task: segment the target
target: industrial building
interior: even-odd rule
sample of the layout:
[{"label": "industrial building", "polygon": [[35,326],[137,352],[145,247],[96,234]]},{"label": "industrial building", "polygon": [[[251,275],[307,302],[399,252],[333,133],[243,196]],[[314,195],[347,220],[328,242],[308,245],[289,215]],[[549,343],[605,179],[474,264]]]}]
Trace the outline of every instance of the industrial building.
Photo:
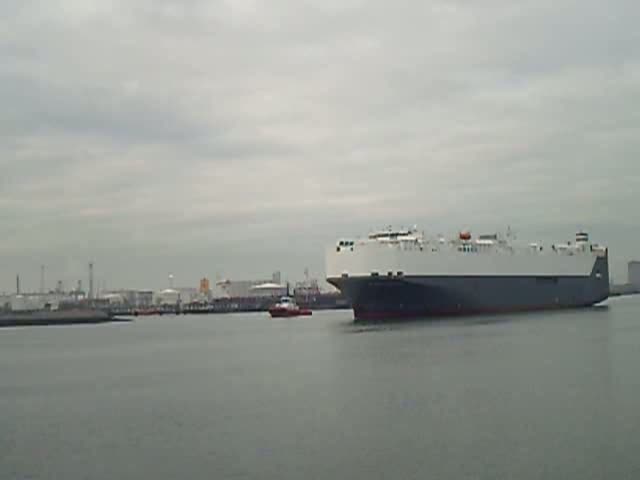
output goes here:
[{"label": "industrial building", "polygon": [[634,290],[640,292],[640,261],[632,261],[628,263],[628,282],[633,286]]},{"label": "industrial building", "polygon": [[27,295],[17,294],[10,297],[9,302],[10,310],[15,311],[32,311],[44,309],[48,299],[44,296],[36,295]]},{"label": "industrial building", "polygon": [[211,299],[212,293],[209,279],[205,277],[200,280],[199,295],[201,298],[209,300]]},{"label": "industrial building", "polygon": [[0,295],[0,310],[21,311],[34,311],[49,308],[54,310],[58,308],[60,304],[77,302],[77,298],[72,294],[63,293],[59,294],[53,292],[48,294],[30,293],[20,293]]},{"label": "industrial building", "polygon": [[145,308],[153,305],[154,293],[152,290],[119,289],[104,293],[98,297],[103,300],[107,300],[111,304],[121,304],[132,307],[139,308]]},{"label": "industrial building", "polygon": [[[280,292],[284,288],[281,284],[281,276],[280,272],[274,272],[271,279],[267,280],[230,280],[226,279],[215,283],[222,291],[227,298],[245,298],[257,296],[264,296],[270,290]],[[276,296],[281,293],[275,293]]]}]

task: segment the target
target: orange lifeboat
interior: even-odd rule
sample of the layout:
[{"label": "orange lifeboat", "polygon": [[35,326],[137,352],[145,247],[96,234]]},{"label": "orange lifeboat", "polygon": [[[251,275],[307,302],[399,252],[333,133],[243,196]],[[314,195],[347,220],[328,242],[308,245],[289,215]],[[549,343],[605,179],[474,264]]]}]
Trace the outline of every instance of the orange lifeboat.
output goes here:
[{"label": "orange lifeboat", "polygon": [[459,236],[460,240],[462,240],[466,241],[471,240],[471,233],[467,231],[462,231],[464,232],[460,232]]}]

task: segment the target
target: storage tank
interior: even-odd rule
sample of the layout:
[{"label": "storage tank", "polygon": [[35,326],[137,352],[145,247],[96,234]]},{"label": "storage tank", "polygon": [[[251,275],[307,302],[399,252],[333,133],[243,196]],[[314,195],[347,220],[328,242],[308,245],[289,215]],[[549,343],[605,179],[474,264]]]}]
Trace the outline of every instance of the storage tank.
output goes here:
[{"label": "storage tank", "polygon": [[282,296],[286,294],[286,286],[276,283],[268,282],[252,287],[250,290],[250,296],[255,297],[278,297]]},{"label": "storage tank", "polygon": [[109,293],[111,294],[106,294],[102,296],[102,299],[108,302],[109,305],[122,305],[126,303],[123,295],[119,293]]},{"label": "storage tank", "polygon": [[177,305],[180,301],[180,294],[177,290],[171,289],[166,289],[161,291],[156,294],[156,304],[165,305]]}]

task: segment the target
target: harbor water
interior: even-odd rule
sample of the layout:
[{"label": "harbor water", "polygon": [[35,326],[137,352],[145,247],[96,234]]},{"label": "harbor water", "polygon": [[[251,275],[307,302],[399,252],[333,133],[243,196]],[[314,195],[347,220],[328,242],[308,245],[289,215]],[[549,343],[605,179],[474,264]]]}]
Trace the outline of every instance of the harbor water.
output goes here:
[{"label": "harbor water", "polygon": [[639,478],[640,466],[640,296],[611,299],[607,306],[573,311],[464,318],[437,321],[355,325],[350,311],[315,312],[310,318],[270,319],[267,313],[141,317],[130,323],[77,326],[11,328],[0,330],[0,478],[4,480],[69,479],[382,479],[528,479],[551,478],[574,479]]}]

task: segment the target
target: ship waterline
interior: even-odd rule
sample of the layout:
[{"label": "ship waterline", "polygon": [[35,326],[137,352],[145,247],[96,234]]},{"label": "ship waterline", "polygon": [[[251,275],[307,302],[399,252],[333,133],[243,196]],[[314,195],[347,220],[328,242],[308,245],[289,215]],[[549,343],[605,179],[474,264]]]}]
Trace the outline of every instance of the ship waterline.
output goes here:
[{"label": "ship waterline", "polygon": [[536,243],[522,248],[512,246],[509,242],[494,235],[474,240],[467,233],[449,242],[439,239],[430,242],[413,231],[389,231],[373,234],[361,241],[342,240],[327,253],[327,281],[340,290],[352,303],[355,320],[366,320],[509,312],[591,306],[606,299],[609,293],[608,252],[606,248],[590,244],[586,234],[578,233],[575,243],[554,245],[547,249]]}]

